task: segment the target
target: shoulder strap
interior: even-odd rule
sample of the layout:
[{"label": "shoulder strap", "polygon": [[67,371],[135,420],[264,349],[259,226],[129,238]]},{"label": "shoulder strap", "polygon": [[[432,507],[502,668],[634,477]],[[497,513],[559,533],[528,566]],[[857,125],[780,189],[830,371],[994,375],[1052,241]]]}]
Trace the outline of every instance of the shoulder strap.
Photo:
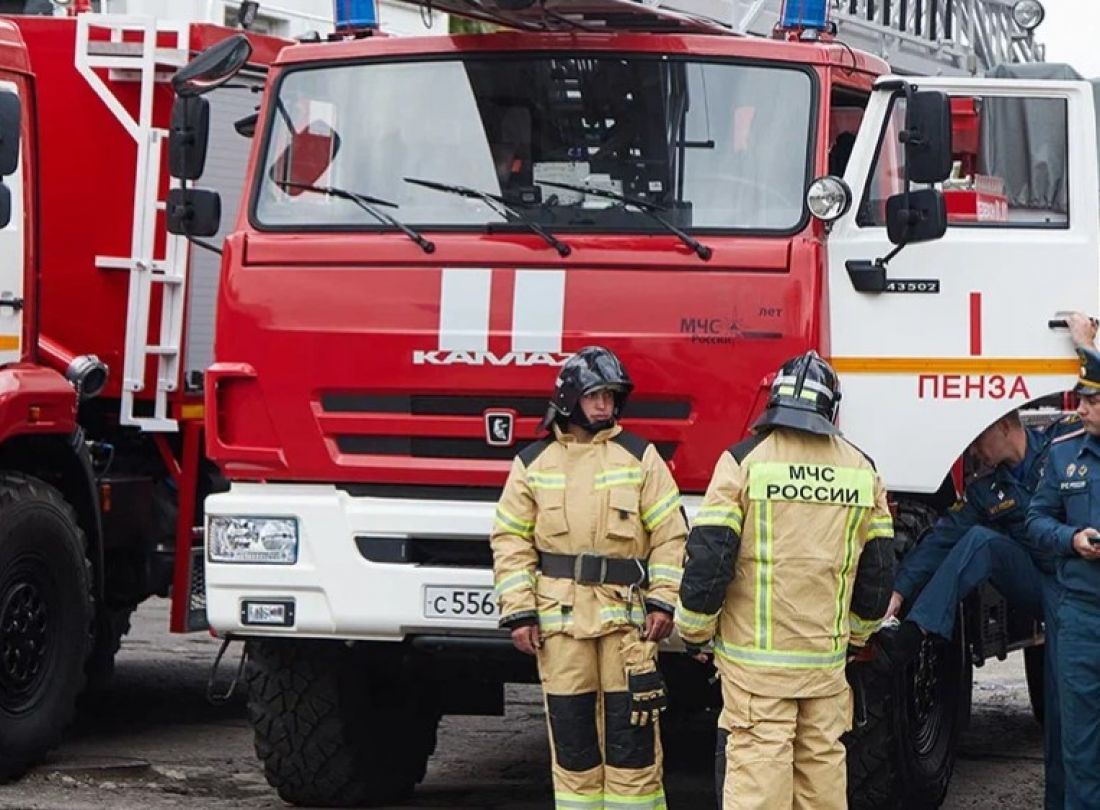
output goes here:
[{"label": "shoulder strap", "polygon": [[525,468],[530,466],[556,439],[549,437],[534,441],[521,450],[517,455],[523,464]]},{"label": "shoulder strap", "polygon": [[766,439],[769,434],[768,432],[764,432],[755,434],[728,448],[728,451],[739,464],[758,446]]},{"label": "shoulder strap", "polygon": [[610,440],[618,444],[628,451],[640,462],[643,458],[646,450],[649,446],[650,442],[642,437],[626,431],[621,431]]}]

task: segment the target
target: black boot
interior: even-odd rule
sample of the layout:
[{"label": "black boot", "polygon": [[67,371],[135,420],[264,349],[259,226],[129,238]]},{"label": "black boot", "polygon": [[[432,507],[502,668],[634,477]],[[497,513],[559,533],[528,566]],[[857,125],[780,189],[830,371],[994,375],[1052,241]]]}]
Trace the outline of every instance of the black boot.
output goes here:
[{"label": "black boot", "polygon": [[924,633],[918,625],[910,621],[903,621],[897,628],[885,628],[878,633],[875,638],[877,643],[876,659],[882,669],[899,670],[905,667],[915,659],[919,652],[924,638]]}]

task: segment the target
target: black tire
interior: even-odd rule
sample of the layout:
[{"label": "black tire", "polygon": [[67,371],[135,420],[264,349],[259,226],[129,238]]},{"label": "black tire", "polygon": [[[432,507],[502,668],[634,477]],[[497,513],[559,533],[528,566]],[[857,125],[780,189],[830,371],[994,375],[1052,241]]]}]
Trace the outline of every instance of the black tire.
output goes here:
[{"label": "black tire", "polygon": [[386,805],[405,799],[425,775],[428,759],[434,751],[439,714],[433,693],[397,673],[372,664],[366,657],[337,643],[302,640],[266,640],[247,643],[248,715],[254,731],[256,753],[263,763],[267,780],[288,803],[330,807]]},{"label": "black tire", "polygon": [[86,666],[87,687],[90,692],[106,688],[113,676],[115,657],[120,648],[122,639],[130,630],[130,619],[134,606],[112,607],[100,606],[96,613],[94,628],[94,641]]},{"label": "black tire", "polygon": [[1044,665],[1045,645],[1035,645],[1024,649],[1025,672],[1030,704],[1033,715],[1041,727],[1044,723]]},{"label": "black tire", "polygon": [[40,480],[13,473],[0,474],[0,782],[16,778],[59,742],[62,732],[73,717],[76,699],[85,682],[84,666],[91,644],[94,609],[91,570],[84,537],[73,510],[56,489]]},{"label": "black tire", "polygon": [[[968,721],[972,673],[959,620],[953,642],[927,638],[917,659],[902,672],[881,674],[864,664],[851,667],[848,675],[857,696],[857,718],[862,714],[864,723],[848,735],[849,806],[855,810],[890,807],[919,810],[941,806],[955,763],[957,738]],[[901,501],[894,524],[900,555],[909,550],[930,528],[936,517],[932,510],[921,504]]]}]

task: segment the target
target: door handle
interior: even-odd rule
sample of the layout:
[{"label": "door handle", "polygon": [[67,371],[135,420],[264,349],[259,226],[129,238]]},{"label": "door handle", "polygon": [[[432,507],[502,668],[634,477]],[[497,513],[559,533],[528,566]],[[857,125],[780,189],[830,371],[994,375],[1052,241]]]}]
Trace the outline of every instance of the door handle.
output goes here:
[{"label": "door handle", "polygon": [[14,312],[19,312],[24,308],[25,302],[23,298],[7,296],[0,296],[0,307],[11,307]]},{"label": "door handle", "polygon": [[[1068,328],[1068,320],[1064,318],[1048,319],[1048,328],[1053,329],[1063,329]],[[1094,327],[1100,326],[1100,320],[1093,317],[1088,318]]]}]

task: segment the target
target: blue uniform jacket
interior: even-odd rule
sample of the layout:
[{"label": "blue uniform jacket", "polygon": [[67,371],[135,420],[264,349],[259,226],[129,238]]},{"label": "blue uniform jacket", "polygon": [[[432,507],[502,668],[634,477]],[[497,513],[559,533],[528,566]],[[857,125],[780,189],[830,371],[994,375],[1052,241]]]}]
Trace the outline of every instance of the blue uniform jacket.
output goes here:
[{"label": "blue uniform jacket", "polygon": [[975,479],[966,487],[963,498],[938,520],[933,529],[903,560],[896,577],[894,587],[907,601],[930,579],[959,539],[975,526],[983,526],[995,530],[1028,546],[1038,566],[1049,573],[1054,571],[1053,554],[1028,543],[1025,522],[1029,506],[1040,480],[1045,460],[1054,440],[1081,430],[1078,417],[1071,416],[1053,424],[1044,430],[1027,428],[1027,449],[1018,478],[1008,466],[1000,465],[994,470]]},{"label": "blue uniform jacket", "polygon": [[1100,563],[1086,561],[1073,550],[1072,538],[1077,531],[1089,527],[1100,529],[1100,439],[1080,431],[1053,443],[1042,480],[1030,506],[1027,518],[1027,529],[1029,540],[1033,547],[1057,558],[1059,579],[1064,589],[1065,597],[1100,604]]}]

